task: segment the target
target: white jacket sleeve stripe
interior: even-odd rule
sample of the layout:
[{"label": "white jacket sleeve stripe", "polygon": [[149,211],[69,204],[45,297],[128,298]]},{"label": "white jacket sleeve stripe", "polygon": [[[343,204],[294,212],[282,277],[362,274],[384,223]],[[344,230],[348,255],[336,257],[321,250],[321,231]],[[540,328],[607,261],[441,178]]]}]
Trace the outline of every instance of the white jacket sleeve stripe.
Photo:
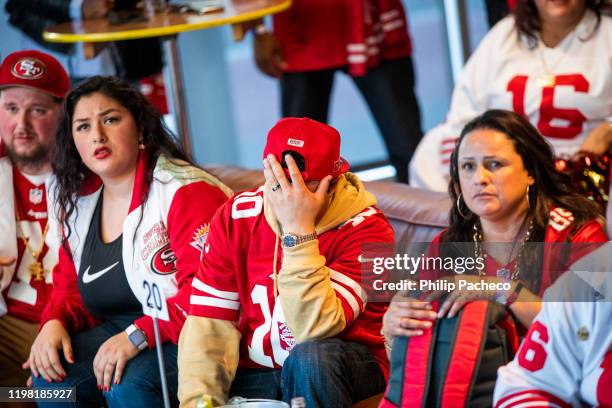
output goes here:
[{"label": "white jacket sleeve stripe", "polygon": [[367,295],[359,283],[347,276],[343,274],[332,269],[330,269],[331,273],[331,279],[348,287],[351,288],[354,293],[360,298],[362,303],[367,303]]},{"label": "white jacket sleeve stripe", "polygon": [[194,278],[192,284],[193,288],[206,293],[214,296],[220,298],[228,300],[235,301],[239,300],[239,292],[223,291],[219,290],[212,287],[204,283],[200,279]]},{"label": "white jacket sleeve stripe", "polygon": [[348,302],[351,307],[353,311],[353,320],[357,318],[360,313],[361,309],[357,301],[356,297],[352,294],[345,288],[337,283],[332,281],[331,286],[336,291],[339,296],[343,298]]},{"label": "white jacket sleeve stripe", "polygon": [[205,296],[191,295],[190,300],[191,305],[209,306],[227,309],[236,310],[240,309],[240,303],[236,301],[226,300]]}]

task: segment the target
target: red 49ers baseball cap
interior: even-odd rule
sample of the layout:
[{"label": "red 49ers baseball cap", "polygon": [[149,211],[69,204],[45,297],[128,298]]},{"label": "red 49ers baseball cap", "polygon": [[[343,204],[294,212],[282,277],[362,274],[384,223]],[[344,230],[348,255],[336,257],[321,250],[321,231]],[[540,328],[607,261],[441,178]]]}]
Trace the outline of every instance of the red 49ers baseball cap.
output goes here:
[{"label": "red 49ers baseball cap", "polygon": [[55,58],[48,54],[34,50],[24,50],[15,52],[8,55],[4,60],[0,68],[0,88],[16,86],[23,86],[39,90],[59,98],[64,98],[70,88],[70,82],[67,74],[64,68]]},{"label": "red 49ers baseball cap", "polygon": [[[305,181],[315,181],[320,180],[329,175],[336,177],[347,172],[350,164],[340,156],[340,133],[332,127],[308,118],[285,118],[278,121],[276,125],[269,131],[263,157],[273,154],[281,164],[284,156],[290,151],[298,152],[304,159],[301,171],[302,176]],[[285,168],[285,172],[288,178],[290,173]],[[299,168],[301,163],[297,160]]]}]

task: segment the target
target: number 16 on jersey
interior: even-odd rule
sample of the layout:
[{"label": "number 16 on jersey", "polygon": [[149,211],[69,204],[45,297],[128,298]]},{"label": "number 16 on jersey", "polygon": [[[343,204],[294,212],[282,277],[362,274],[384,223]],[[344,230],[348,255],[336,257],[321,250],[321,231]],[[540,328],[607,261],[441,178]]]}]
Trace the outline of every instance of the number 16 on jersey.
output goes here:
[{"label": "number 16 on jersey", "polygon": [[142,280],[142,289],[144,294],[141,298],[141,302],[143,307],[143,313],[151,317],[160,319],[165,321],[169,321],[169,318],[166,299],[160,284],[156,280],[153,276],[148,276]]}]

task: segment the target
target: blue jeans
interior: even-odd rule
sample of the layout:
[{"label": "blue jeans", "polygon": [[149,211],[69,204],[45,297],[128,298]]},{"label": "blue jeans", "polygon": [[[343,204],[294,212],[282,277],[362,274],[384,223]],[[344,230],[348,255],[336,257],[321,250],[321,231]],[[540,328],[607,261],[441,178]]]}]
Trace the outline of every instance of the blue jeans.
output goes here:
[{"label": "blue jeans", "polygon": [[289,403],[292,397],[305,397],[307,408],[330,407],[336,408],[351,407],[353,403],[377,394],[383,392],[386,386],[383,374],[375,358],[366,346],[356,343],[346,342],[336,338],[306,342],[296,345],[291,351],[281,370],[265,369],[239,369],[230,391],[230,396],[239,396],[251,398],[281,399]]},{"label": "blue jeans", "polygon": [[[163,407],[163,398],[156,350],[145,349],[132,359],[128,361],[120,385],[111,384],[110,390],[105,393],[97,389],[97,383],[93,370],[93,360],[100,346],[108,339],[124,330],[131,322],[127,321],[115,322],[108,321],[92,329],[78,333],[72,336],[72,341],[75,363],[70,365],[62,358],[62,364],[68,376],[60,383],[53,382],[49,384],[41,377],[32,377],[34,388],[76,387],[77,402],[69,404],[65,403],[38,403],[40,407],[99,407],[106,405],[111,408],[116,407]],[[178,347],[172,343],[163,344],[164,361],[171,405],[178,406],[177,390],[178,384],[177,352]]]}]

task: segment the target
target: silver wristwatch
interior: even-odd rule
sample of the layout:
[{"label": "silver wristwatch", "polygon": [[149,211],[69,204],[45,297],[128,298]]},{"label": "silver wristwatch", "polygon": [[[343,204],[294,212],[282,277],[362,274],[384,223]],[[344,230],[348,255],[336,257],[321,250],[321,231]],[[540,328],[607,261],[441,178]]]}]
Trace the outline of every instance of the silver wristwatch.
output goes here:
[{"label": "silver wristwatch", "polygon": [[291,233],[287,233],[283,234],[281,238],[282,246],[288,248],[293,247],[305,242],[317,239],[317,235],[315,231],[313,233],[305,235],[298,235]]},{"label": "silver wristwatch", "polygon": [[138,327],[132,324],[126,328],[125,331],[127,333],[129,341],[137,348],[140,350],[143,350],[148,347],[148,344],[146,336],[143,331],[141,331]]}]

